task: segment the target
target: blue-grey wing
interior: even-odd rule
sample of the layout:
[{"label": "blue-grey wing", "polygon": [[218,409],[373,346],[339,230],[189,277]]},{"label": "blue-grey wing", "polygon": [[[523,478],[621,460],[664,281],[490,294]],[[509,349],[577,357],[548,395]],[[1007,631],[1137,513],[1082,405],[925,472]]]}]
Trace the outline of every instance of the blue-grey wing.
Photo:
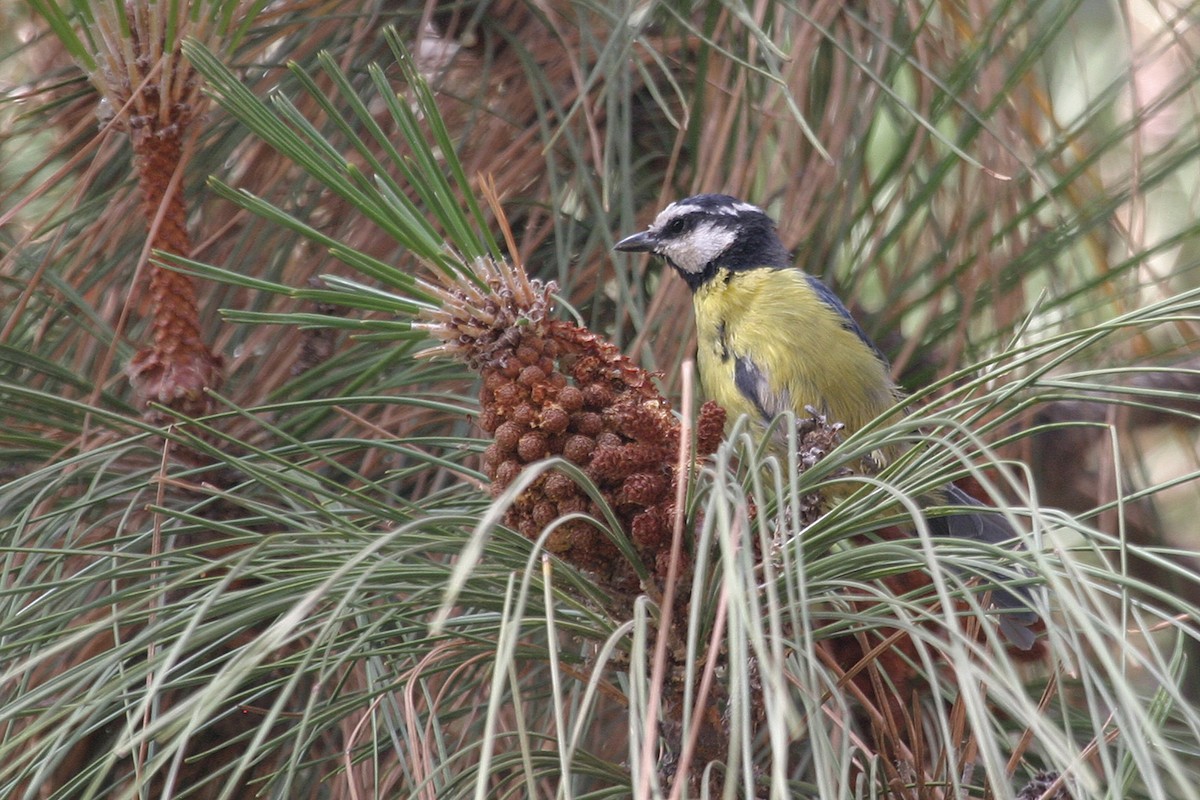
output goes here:
[{"label": "blue-grey wing", "polygon": [[819,279],[806,273],[805,276],[815,294],[827,305],[835,310],[841,317],[843,327],[857,335],[861,341],[867,345],[884,365],[888,365],[888,360],[858,323],[835,293]]},{"label": "blue-grey wing", "polygon": [[[959,538],[1012,547],[1017,544],[1017,534],[1001,514],[988,511],[988,507],[953,484],[949,484],[944,489],[947,504],[979,509],[979,511],[962,511],[929,519],[931,532],[940,536]],[[1033,646],[1035,635],[1030,629],[1041,618],[1033,609],[1034,591],[1029,585],[1011,589],[1003,585],[1012,578],[991,576],[996,584],[992,591],[992,603],[1001,613],[997,622],[1001,631],[1007,640],[1020,649],[1027,650]]]},{"label": "blue-grey wing", "polygon": [[747,355],[736,357],[734,367],[734,383],[739,392],[752,403],[763,419],[764,423],[769,423],[782,412],[791,408],[789,395],[772,392],[767,374]]}]

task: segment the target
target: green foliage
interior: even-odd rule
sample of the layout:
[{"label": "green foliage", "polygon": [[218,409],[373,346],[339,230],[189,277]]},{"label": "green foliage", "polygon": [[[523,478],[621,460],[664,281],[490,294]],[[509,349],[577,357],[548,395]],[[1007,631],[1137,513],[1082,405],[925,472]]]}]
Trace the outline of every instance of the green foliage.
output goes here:
[{"label": "green foliage", "polygon": [[[1194,368],[1171,369],[1198,324],[1194,214],[1144,230],[1193,181],[1197,125],[1152,148],[1142,134],[1193,90],[1182,72],[1148,105],[1121,109],[1133,72],[1064,99],[1045,88],[1072,70],[1071,43],[1092,35],[1079,4],[986,4],[967,28],[956,4],[856,4],[835,13],[713,3],[701,9],[518,6],[509,20],[464,6],[457,40],[419,35],[422,8],[289,11],[244,25],[222,11],[222,46],[182,45],[220,108],[200,131],[187,189],[202,207],[197,253],[171,266],[208,280],[205,311],[232,364],[216,416],[152,428],[134,410],[119,370],[146,326],[124,303],[140,243],[120,150],[101,135],[82,164],[71,132],[92,107],[55,93],[74,73],[50,75],[43,106],[4,113],[11,147],[60,135],[39,166],[62,171],[55,187],[13,186],[0,199],[0,291],[14,315],[0,323],[0,666],[0,795],[73,797],[547,797],[702,796],[671,763],[703,768],[704,742],[686,744],[704,693],[720,699],[728,760],[707,766],[713,797],[802,797],[1011,797],[1040,768],[1067,773],[1073,797],[1197,798],[1200,709],[1193,685],[1200,601],[1193,541],[1156,525],[1144,498],[1195,485],[1195,462],[1143,476],[1136,422],[1196,422]],[[492,501],[479,472],[473,379],[462,366],[415,359],[424,336],[411,325],[439,274],[470,279],[471,258],[503,252],[476,173],[490,170],[529,271],[558,280],[560,297],[676,377],[688,344],[682,293],[643,265],[606,255],[614,235],[636,229],[650,207],[695,188],[732,190],[770,207],[808,270],[832,276],[916,384],[924,407],[902,422],[862,430],[808,470],[765,452],[738,428],[688,488],[686,531],[695,569],[674,590],[690,601],[675,675],[655,649],[664,612],[655,589],[624,599],[498,523],[517,488]],[[1015,556],[976,544],[931,540],[911,497],[964,474],[977,480],[1031,541]],[[922,686],[914,722],[865,722],[852,686],[823,648],[850,635],[876,644],[896,631],[914,644],[881,684]],[[1025,665],[974,628],[993,626],[975,580],[996,575],[1045,587],[1050,604],[1044,664]],[[900,440],[923,445],[883,474],[851,477],[857,491],[809,526],[809,497],[880,448]],[[40,3],[35,10],[68,54],[90,70],[89,49],[57,5]],[[663,709],[662,671],[682,688],[682,709]],[[889,582],[916,568],[932,576],[925,591]],[[876,535],[883,522],[905,523],[920,535],[896,540]],[[1177,44],[1166,33],[1141,45],[1141,58]],[[466,69],[428,54],[453,43]],[[531,105],[505,105],[501,86]]]}]

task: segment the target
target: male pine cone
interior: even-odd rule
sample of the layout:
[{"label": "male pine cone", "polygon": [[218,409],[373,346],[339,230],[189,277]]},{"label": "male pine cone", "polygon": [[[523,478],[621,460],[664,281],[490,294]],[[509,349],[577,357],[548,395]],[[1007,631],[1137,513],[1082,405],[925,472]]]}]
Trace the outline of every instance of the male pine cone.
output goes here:
[{"label": "male pine cone", "polygon": [[[459,358],[482,374],[480,426],[494,439],[483,454],[483,467],[497,496],[531,463],[557,455],[578,466],[599,489],[645,567],[661,583],[668,570],[681,426],[648,374],[596,334],[572,323],[548,318],[554,285],[529,279],[523,268],[482,258],[473,265],[484,286],[448,278],[438,291],[441,307],[423,314],[418,326],[442,343],[422,352]],[[592,523],[572,514],[605,520],[600,507],[570,476],[551,469],[538,476],[510,507],[504,522],[533,541],[550,528],[546,549],[603,579],[613,589],[637,590],[638,574],[606,533]],[[706,402],[697,421],[697,456],[711,455],[721,441],[725,411]]]}]

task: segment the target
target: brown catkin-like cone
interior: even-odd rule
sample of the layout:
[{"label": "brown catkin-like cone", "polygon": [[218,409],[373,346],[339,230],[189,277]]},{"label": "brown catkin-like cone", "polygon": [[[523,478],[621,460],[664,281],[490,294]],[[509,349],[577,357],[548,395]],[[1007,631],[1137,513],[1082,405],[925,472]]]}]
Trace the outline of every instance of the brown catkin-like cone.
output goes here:
[{"label": "brown catkin-like cone", "polygon": [[[111,109],[122,109],[115,124],[129,135],[141,198],[141,210],[151,235],[149,245],[154,250],[186,257],[192,254],[187,227],[188,210],[180,179],[187,156],[186,139],[202,105],[197,76],[176,45],[169,45],[159,17],[146,4],[129,4],[116,14],[125,14],[120,40],[104,39],[95,79]],[[140,404],[158,403],[193,417],[212,411],[205,389],[219,387],[223,378],[222,358],[212,352],[202,337],[195,287],[190,277],[149,264],[149,304],[152,317],[150,342],[132,358],[126,369]],[[106,26],[114,26],[116,21],[107,18]]]},{"label": "brown catkin-like cone", "polygon": [[[617,519],[619,535],[637,554],[657,592],[663,592],[670,571],[681,426],[648,374],[595,333],[565,321],[547,319],[553,286],[529,280],[523,270],[503,262],[481,261],[474,266],[487,287],[447,281],[440,308],[427,314],[419,325],[443,343],[426,351],[459,357],[482,374],[480,426],[493,437],[482,459],[494,495],[502,493],[532,463],[555,455],[572,463],[590,478]],[[629,597],[645,589],[639,573],[610,535],[578,514],[604,521],[600,506],[567,473],[555,470],[540,473],[507,510],[506,523],[533,541],[546,535],[546,549],[594,575],[598,583],[616,597]],[[687,671],[678,655],[684,648],[670,647],[660,727],[677,754],[682,748]],[[723,723],[724,693],[716,689],[701,712],[704,722],[699,744],[703,762],[727,759],[727,740]],[[713,453],[723,438],[725,411],[713,402],[703,404],[696,420],[697,458]],[[689,592],[675,594],[672,636],[681,642],[688,618]],[[676,573],[677,587],[691,584],[691,560],[686,547]]]},{"label": "brown catkin-like cone", "polygon": [[[444,343],[425,352],[454,355],[480,371],[482,377],[480,426],[494,438],[482,457],[484,470],[492,482],[493,495],[502,493],[530,463],[556,456],[575,464],[594,482],[614,512],[626,537],[651,575],[661,583],[669,564],[680,426],[649,374],[595,333],[565,321],[547,319],[553,285],[529,280],[522,270],[504,263],[480,260],[475,266],[488,288],[452,284],[443,289],[444,307],[427,315],[421,326]],[[635,592],[640,583],[634,567],[606,533],[584,518],[563,519],[577,513],[604,520],[601,509],[574,479],[561,472],[551,470],[541,475],[513,502],[505,522],[532,540],[549,531],[546,549],[602,578],[610,588]],[[699,413],[700,455],[711,453],[721,438],[712,434],[724,426],[724,411],[707,403]]]},{"label": "brown catkin-like cone", "polygon": [[[190,277],[151,264],[149,284],[153,318],[151,344],[136,354],[126,369],[142,404],[157,402],[192,416],[202,415],[212,410],[204,388],[218,388],[223,378],[221,358],[211,352],[201,335],[195,288]],[[177,184],[171,192],[171,180],[183,157],[183,125],[175,123],[160,129],[148,122],[130,131],[142,200],[142,211],[151,227],[161,207],[165,209],[151,245],[155,249],[184,256],[190,254],[190,242],[186,227],[187,206]]]}]

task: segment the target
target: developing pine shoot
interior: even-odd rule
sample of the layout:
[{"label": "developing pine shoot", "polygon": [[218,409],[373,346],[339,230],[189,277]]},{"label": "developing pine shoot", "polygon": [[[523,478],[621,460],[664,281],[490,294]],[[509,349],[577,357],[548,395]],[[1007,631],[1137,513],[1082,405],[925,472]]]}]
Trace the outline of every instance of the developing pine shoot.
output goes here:
[{"label": "developing pine shoot", "polygon": [[[190,8],[178,13],[178,20],[157,4],[140,1],[126,4],[97,4],[95,26],[101,36],[82,40],[98,44],[90,76],[103,97],[105,112],[113,117],[111,124],[128,135],[142,200],[141,209],[150,233],[149,249],[187,257],[193,253],[188,228],[189,205],[181,177],[190,156],[189,138],[195,136],[193,126],[201,120],[206,103],[199,77],[180,51],[179,42],[186,36],[219,38],[211,20]],[[224,378],[224,361],[205,341],[194,283],[190,277],[152,262],[148,266],[148,306],[151,317],[150,339],[131,359],[126,370],[141,405],[161,404],[183,414],[198,416],[212,412],[211,399],[204,390],[219,388]],[[167,421],[155,410],[146,414],[154,422]]]}]

